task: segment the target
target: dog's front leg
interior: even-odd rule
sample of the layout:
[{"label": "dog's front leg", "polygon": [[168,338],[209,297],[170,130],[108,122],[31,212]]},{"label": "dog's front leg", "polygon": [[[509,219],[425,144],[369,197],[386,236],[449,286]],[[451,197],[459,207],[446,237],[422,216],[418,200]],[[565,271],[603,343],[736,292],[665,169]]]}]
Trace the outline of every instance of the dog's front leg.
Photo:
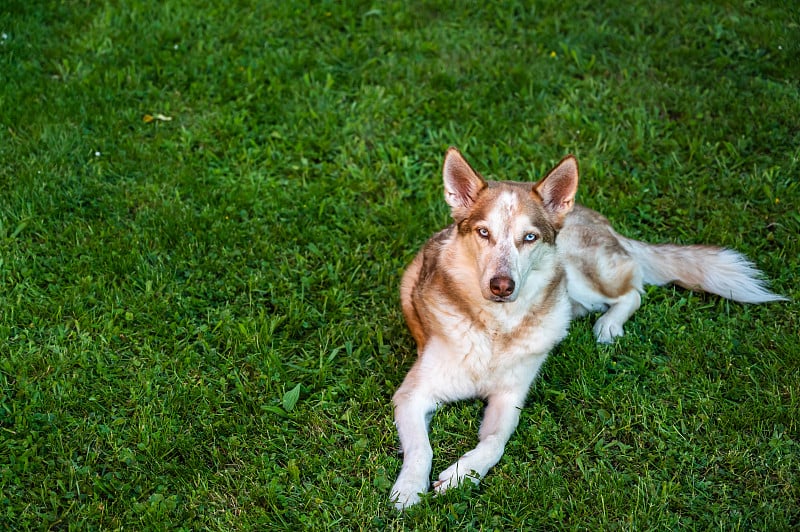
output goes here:
[{"label": "dog's front leg", "polygon": [[520,410],[524,402],[524,394],[505,393],[495,395],[489,398],[479,433],[480,442],[475,448],[465,454],[455,463],[442,472],[434,484],[435,490],[441,494],[451,487],[458,486],[466,477],[476,483],[499,461],[503,454],[506,443],[514,431],[519,421]]},{"label": "dog's front leg", "polygon": [[428,435],[428,425],[437,405],[418,382],[412,371],[394,395],[393,401],[395,405],[395,421],[404,458],[401,471],[391,491],[390,497],[399,511],[420,501],[420,494],[428,491],[430,484],[430,475],[432,460],[432,450]]}]

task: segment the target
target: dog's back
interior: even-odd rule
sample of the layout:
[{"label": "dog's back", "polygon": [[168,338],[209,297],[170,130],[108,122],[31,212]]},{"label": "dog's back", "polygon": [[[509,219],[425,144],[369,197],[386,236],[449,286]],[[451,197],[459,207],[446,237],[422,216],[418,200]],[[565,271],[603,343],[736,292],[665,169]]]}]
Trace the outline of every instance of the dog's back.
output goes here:
[{"label": "dog's back", "polygon": [[570,298],[575,302],[576,316],[591,311],[605,311],[595,323],[594,332],[599,343],[611,343],[615,337],[623,336],[623,325],[640,306],[645,284],[662,285],[672,283],[685,288],[704,291],[743,303],[761,303],[786,299],[768,290],[761,274],[745,256],[733,250],[705,245],[650,244],[624,237],[616,232],[605,217],[590,209],[577,205],[567,217],[557,239],[559,254],[567,272]]}]

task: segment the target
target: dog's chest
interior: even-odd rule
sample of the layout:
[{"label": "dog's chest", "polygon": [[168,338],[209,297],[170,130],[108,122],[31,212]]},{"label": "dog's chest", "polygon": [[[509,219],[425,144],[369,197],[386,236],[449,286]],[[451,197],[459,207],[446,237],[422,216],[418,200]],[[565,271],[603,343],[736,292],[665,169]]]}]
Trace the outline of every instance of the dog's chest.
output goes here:
[{"label": "dog's chest", "polygon": [[568,309],[560,305],[546,312],[538,313],[531,311],[519,316],[511,314],[477,314],[468,320],[461,316],[452,316],[443,327],[447,348],[440,353],[445,371],[463,386],[470,382],[470,387],[458,395],[490,395],[502,388],[528,385],[543,358],[565,336],[568,322]]},{"label": "dog's chest", "polygon": [[546,316],[531,312],[524,316],[515,316],[511,315],[498,317],[485,313],[478,314],[476,324],[471,329],[471,333],[466,333],[466,338],[476,346],[480,345],[485,346],[481,350],[494,356],[517,357],[547,349],[543,338],[542,321]]}]

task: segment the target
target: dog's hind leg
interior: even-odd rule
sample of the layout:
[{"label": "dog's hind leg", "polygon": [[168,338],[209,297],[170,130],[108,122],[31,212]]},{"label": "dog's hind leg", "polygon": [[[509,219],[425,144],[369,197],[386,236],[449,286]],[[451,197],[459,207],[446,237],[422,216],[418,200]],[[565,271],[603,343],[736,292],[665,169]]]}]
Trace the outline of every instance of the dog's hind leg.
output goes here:
[{"label": "dog's hind leg", "polygon": [[609,245],[594,247],[588,258],[577,251],[565,251],[566,267],[569,295],[573,302],[573,316],[577,317],[589,311],[604,311],[603,315],[598,318],[593,329],[598,343],[612,343],[614,338],[624,335],[623,325],[639,308],[641,303],[642,279],[641,268],[622,247]]},{"label": "dog's hind leg", "polygon": [[404,458],[401,471],[391,491],[390,498],[399,511],[420,501],[420,494],[428,491],[430,484],[430,475],[432,459],[432,450],[428,435],[428,424],[438,404],[418,386],[412,368],[411,372],[394,396],[393,401],[395,405],[395,421]]},{"label": "dog's hind leg", "polygon": [[640,306],[641,302],[641,297],[638,291],[633,290],[616,298],[614,302],[610,304],[608,310],[596,320],[593,330],[598,343],[612,343],[614,338],[624,335],[623,325]]},{"label": "dog's hind leg", "polygon": [[455,463],[442,472],[434,484],[435,491],[440,494],[450,488],[459,485],[466,477],[476,484],[499,460],[503,454],[506,443],[516,428],[526,394],[512,393],[496,394],[489,399],[479,433],[480,442],[475,448],[465,454]]}]

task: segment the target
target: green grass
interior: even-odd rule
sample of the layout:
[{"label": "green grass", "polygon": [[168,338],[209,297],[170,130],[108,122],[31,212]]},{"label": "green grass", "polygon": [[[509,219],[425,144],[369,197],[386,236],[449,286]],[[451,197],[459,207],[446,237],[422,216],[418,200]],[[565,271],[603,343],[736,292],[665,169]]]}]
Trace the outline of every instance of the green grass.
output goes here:
[{"label": "green grass", "polygon": [[[257,2],[9,0],[0,17],[0,528],[25,529],[481,529],[788,530],[800,526],[800,309],[797,289],[800,223],[800,13],[784,1],[612,2],[419,2]],[[649,290],[625,337],[609,348],[593,343],[590,320],[579,320],[545,366],[503,459],[479,487],[456,490],[398,515],[387,501],[400,462],[389,400],[416,355],[399,310],[397,291],[401,271],[428,235],[448,222],[440,187],[440,161],[447,146],[456,144],[485,176],[534,180],[566,153],[576,153],[583,169],[579,201],[602,211],[624,234],[654,242],[719,243],[747,253],[792,302],[748,307],[672,288]],[[481,405],[467,402],[442,409],[432,424],[436,471],[474,445]]]}]

